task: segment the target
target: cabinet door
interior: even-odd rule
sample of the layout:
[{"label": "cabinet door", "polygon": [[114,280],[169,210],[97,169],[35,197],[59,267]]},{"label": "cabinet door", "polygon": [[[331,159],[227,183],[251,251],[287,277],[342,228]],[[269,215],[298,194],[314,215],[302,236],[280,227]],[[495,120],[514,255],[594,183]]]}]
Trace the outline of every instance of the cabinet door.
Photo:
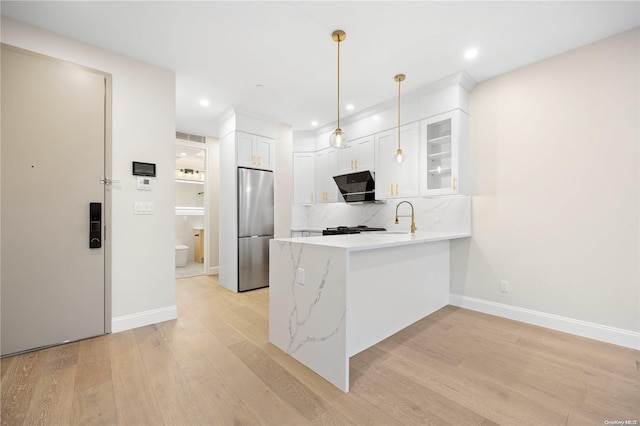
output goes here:
[{"label": "cabinet door", "polygon": [[351,173],[355,171],[354,166],[354,160],[356,156],[356,148],[354,144],[350,143],[346,148],[340,149],[337,155],[338,161],[338,174],[344,174]]},{"label": "cabinet door", "polygon": [[404,159],[402,163],[396,163],[397,137],[397,128],[375,135],[376,193],[376,199],[386,199],[414,197],[419,195],[419,123],[415,122],[401,127],[400,135]]},{"label": "cabinet door", "polygon": [[468,192],[469,169],[468,162],[467,124],[468,122],[466,114],[457,110],[450,113],[443,114],[429,119],[423,120],[421,124],[421,193],[425,196],[430,196],[459,194]]},{"label": "cabinet door", "polygon": [[337,149],[329,149],[326,158],[326,170],[325,172],[327,197],[326,202],[338,202],[338,189],[333,177],[338,175],[337,154]]},{"label": "cabinet door", "polygon": [[237,140],[237,165],[241,167],[256,167],[255,160],[254,149],[256,137],[257,136],[241,132],[237,132],[236,136]]},{"label": "cabinet door", "polygon": [[274,140],[266,137],[260,136],[256,136],[255,141],[254,150],[254,154],[257,162],[256,167],[261,169],[268,170],[273,170],[274,166]]},{"label": "cabinet door", "polygon": [[347,147],[338,151],[338,174],[343,174],[366,170],[373,170],[375,161],[374,146],[374,135],[364,137],[351,141]]},{"label": "cabinet door", "polygon": [[335,149],[323,149],[323,150],[316,152],[315,159],[316,176],[315,183],[315,203],[321,203],[336,202],[338,197],[337,192],[337,187],[333,179],[333,176],[337,175],[337,153]]},{"label": "cabinet door", "polygon": [[357,150],[356,161],[355,166],[358,171],[367,170],[374,170],[375,164],[374,136],[372,135],[359,139],[353,142]]},{"label": "cabinet door", "polygon": [[314,200],[314,171],[315,157],[314,153],[293,153],[293,174],[294,178],[293,182],[294,204],[312,204]]},{"label": "cabinet door", "polygon": [[267,170],[273,170],[274,148],[274,140],[270,138],[255,135],[242,132],[237,132],[237,165],[240,167],[246,167]]}]

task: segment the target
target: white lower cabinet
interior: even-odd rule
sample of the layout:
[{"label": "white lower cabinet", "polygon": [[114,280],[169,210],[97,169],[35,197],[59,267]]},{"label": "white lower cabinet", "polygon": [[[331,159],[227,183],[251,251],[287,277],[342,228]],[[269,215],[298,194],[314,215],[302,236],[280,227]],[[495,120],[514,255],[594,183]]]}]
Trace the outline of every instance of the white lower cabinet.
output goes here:
[{"label": "white lower cabinet", "polygon": [[314,200],[315,158],[315,154],[311,152],[307,153],[293,153],[293,204],[313,204]]},{"label": "white lower cabinet", "polygon": [[470,194],[470,177],[468,131],[468,115],[460,110],[457,110],[421,121],[420,155],[421,163],[421,196],[432,196],[466,194]]},{"label": "white lower cabinet", "polygon": [[397,137],[398,135],[397,128],[379,133],[375,135],[376,199],[388,199],[414,197],[419,196],[419,138],[420,122],[405,125],[400,127],[400,141],[403,154],[403,163],[396,163],[396,153],[398,145]]}]

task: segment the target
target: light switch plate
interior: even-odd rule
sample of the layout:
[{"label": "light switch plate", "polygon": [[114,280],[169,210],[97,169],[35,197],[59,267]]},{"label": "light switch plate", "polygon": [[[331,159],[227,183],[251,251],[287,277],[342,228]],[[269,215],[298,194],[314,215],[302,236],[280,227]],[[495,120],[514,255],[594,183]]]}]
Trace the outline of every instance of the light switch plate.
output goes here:
[{"label": "light switch plate", "polygon": [[135,202],[134,205],[134,214],[139,215],[150,215],[154,214],[154,211],[153,202]]}]

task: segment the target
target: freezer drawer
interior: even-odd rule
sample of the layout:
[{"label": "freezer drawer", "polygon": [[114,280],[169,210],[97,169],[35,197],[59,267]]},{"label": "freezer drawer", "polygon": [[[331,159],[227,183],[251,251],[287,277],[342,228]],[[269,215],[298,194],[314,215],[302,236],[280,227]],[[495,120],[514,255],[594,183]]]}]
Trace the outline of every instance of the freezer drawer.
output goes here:
[{"label": "freezer drawer", "polygon": [[251,290],[268,286],[269,282],[269,240],[273,238],[272,236],[266,236],[264,237],[247,237],[238,239],[238,291],[244,291]]}]

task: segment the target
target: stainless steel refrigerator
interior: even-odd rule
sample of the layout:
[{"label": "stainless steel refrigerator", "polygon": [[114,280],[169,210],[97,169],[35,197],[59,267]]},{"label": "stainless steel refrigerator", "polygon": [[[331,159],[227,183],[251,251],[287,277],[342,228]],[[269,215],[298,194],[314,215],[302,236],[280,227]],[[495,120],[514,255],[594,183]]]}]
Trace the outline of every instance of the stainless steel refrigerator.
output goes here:
[{"label": "stainless steel refrigerator", "polygon": [[238,291],[245,291],[265,287],[269,285],[269,240],[273,238],[274,230],[274,195],[273,172],[269,171],[242,168],[238,168]]}]

